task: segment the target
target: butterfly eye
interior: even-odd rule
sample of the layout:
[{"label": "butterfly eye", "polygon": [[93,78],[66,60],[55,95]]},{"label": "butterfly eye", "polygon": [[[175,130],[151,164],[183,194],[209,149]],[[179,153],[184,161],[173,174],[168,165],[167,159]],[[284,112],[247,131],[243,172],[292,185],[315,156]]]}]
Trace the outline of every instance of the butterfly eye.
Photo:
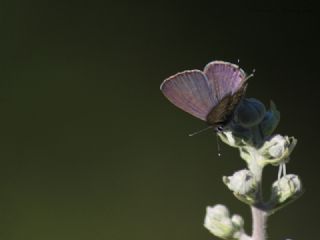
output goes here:
[{"label": "butterfly eye", "polygon": [[220,125],[216,127],[217,132],[222,132],[223,131],[223,127],[224,126]]}]

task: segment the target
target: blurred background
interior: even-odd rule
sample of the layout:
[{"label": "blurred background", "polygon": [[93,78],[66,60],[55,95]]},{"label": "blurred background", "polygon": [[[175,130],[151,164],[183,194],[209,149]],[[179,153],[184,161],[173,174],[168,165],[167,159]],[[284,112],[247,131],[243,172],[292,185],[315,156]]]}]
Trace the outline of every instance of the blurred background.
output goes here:
[{"label": "blurred background", "polygon": [[[221,158],[217,156],[216,136],[210,131],[190,138],[188,134],[203,128],[206,124],[176,108],[163,97],[158,88],[162,80],[179,71],[190,69],[201,69],[211,60],[223,60],[236,63],[240,58],[240,66],[249,73],[256,68],[255,77],[250,80],[247,96],[258,98],[267,105],[272,98],[283,117],[276,132],[297,137],[299,142],[287,167],[289,173],[299,173],[307,190],[302,198],[270,218],[268,230],[270,239],[306,239],[318,235],[319,196],[319,158],[317,153],[319,128],[319,24],[316,9],[307,3],[296,5],[292,2],[288,5],[270,2],[264,6],[226,3],[224,6],[213,1],[139,1],[88,1],[84,4],[77,1],[1,1],[0,7],[0,211],[0,239],[13,240],[151,240],[203,240],[216,239],[203,226],[206,205],[226,204],[232,212],[241,214],[245,219],[246,230],[250,233],[251,217],[249,208],[234,198],[221,181],[222,175],[229,175],[245,166],[235,149],[221,144]],[[277,168],[266,169],[266,181],[270,183],[277,178]]]}]

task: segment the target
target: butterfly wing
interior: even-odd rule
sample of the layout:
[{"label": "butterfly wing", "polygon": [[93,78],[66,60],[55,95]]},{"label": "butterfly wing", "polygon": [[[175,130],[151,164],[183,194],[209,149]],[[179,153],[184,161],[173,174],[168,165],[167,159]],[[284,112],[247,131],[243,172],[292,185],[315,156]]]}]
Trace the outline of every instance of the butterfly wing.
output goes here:
[{"label": "butterfly wing", "polygon": [[245,91],[247,86],[246,82],[237,92],[232,95],[230,94],[225,96],[210,112],[207,116],[207,122],[211,125],[217,126],[220,125],[225,125],[230,119],[234,110],[241,100],[245,93]]},{"label": "butterfly wing", "polygon": [[207,115],[212,109],[214,105],[214,101],[212,95],[212,91],[209,85],[207,77],[201,71],[197,70],[193,70],[189,71],[185,71],[177,74],[167,79],[161,84],[160,88],[163,93],[168,99],[172,103],[179,108],[202,120],[206,121]]},{"label": "butterfly wing", "polygon": [[204,74],[208,77],[209,85],[213,92],[214,101],[219,102],[223,99],[228,95],[234,95],[243,85],[246,80],[246,76],[245,72],[241,69],[237,65],[226,62],[220,61],[214,61],[208,64],[207,64],[204,70]]}]

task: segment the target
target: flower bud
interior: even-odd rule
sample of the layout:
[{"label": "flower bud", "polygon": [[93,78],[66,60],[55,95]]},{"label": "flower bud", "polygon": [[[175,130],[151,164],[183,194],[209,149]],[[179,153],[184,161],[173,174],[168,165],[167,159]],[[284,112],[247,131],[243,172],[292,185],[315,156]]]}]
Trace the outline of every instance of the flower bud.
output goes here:
[{"label": "flower bud", "polygon": [[239,215],[238,214],[234,214],[231,219],[232,222],[236,230],[235,231],[233,235],[234,239],[245,239],[240,237],[244,234],[244,222],[243,218]]},{"label": "flower bud", "polygon": [[230,218],[229,212],[227,208],[223,205],[217,205],[213,207],[207,207],[206,212],[206,214],[204,224],[205,228],[206,228],[213,234],[221,238],[229,238],[233,235],[234,231],[234,227]]},{"label": "flower bud", "polygon": [[301,181],[297,175],[292,174],[288,174],[273,183],[272,188],[272,195],[271,200],[273,204],[277,204],[282,203],[290,199],[295,198],[301,195],[302,191],[302,185]]},{"label": "flower bud", "polygon": [[242,139],[236,136],[235,135],[232,131],[222,131],[224,132],[219,132],[218,135],[222,141],[232,147],[239,147],[243,145],[244,145],[244,143]]},{"label": "flower bud", "polygon": [[236,227],[237,225],[239,229],[244,227],[244,222],[243,218],[239,215],[238,214],[234,214],[231,219],[231,220]]},{"label": "flower bud", "polygon": [[255,202],[257,187],[257,183],[253,174],[253,173],[246,169],[244,169],[234,173],[232,176],[226,177],[223,178],[223,181],[232,192],[241,200],[242,200],[247,203],[250,204]]},{"label": "flower bud", "polygon": [[213,207],[207,207],[204,225],[211,233],[218,237],[225,239],[240,239],[240,237],[244,232],[243,225],[244,227],[244,222],[241,216],[234,214],[231,219],[230,216],[228,209],[223,205],[218,204]]},{"label": "flower bud", "polygon": [[264,104],[263,104],[259,101],[257,99],[251,98],[245,98],[237,108],[235,112],[234,119],[235,123],[236,122],[243,127],[248,128],[255,126],[261,122],[265,115],[266,110]]},{"label": "flower bud", "polygon": [[276,166],[282,163],[286,163],[288,161],[290,153],[292,152],[297,142],[297,140],[293,137],[284,136],[284,137],[280,135],[274,135],[270,140],[266,141],[262,147],[258,150],[263,157],[264,164],[268,164],[276,165]]}]

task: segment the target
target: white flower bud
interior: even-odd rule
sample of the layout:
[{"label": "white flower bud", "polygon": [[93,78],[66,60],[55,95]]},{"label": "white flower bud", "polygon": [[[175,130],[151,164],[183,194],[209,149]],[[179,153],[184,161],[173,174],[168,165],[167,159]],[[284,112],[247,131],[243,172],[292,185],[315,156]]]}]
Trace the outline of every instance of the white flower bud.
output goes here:
[{"label": "white flower bud", "polygon": [[243,228],[244,222],[241,216],[234,214],[231,219],[230,216],[228,209],[223,205],[218,204],[220,205],[216,205],[213,207],[207,207],[204,225],[211,233],[218,237],[225,239],[239,239],[242,234],[243,236],[244,230]]},{"label": "white flower bud", "polygon": [[240,215],[236,214],[234,214],[231,219],[231,220],[235,226],[238,226],[239,230],[241,227],[242,229],[244,225],[244,221],[243,219]]},{"label": "white flower bud", "polygon": [[279,135],[275,135],[269,140],[265,142],[263,146],[259,149],[260,154],[262,155],[264,164],[268,164],[277,165],[287,162],[289,158],[289,156],[294,148],[297,142],[297,140],[293,137],[283,136]]},{"label": "white flower bud", "polygon": [[228,186],[228,188],[236,194],[239,195],[246,196],[250,198],[252,198],[257,189],[257,184],[254,176],[253,173],[246,169],[244,169],[234,173],[232,176],[226,177],[223,178],[224,183]]},{"label": "white flower bud", "polygon": [[218,204],[213,207],[207,207],[207,215],[210,217],[214,217],[220,219],[225,218],[229,218],[230,214],[229,211],[226,206],[225,206],[221,204]]},{"label": "white flower bud", "polygon": [[230,218],[229,212],[227,208],[223,205],[217,205],[213,207],[207,207],[206,211],[205,222],[204,220],[204,225],[210,232],[216,236],[223,238],[227,238],[233,235],[234,231],[234,227]]},{"label": "white flower bud", "polygon": [[244,145],[244,143],[242,139],[234,135],[232,131],[224,131],[219,133],[218,134],[218,135],[222,141],[232,147],[239,147]]},{"label": "white flower bud", "polygon": [[273,204],[277,204],[282,203],[292,198],[294,198],[298,196],[302,193],[302,184],[298,176],[293,174],[288,174],[273,183],[272,188],[272,200]]}]

